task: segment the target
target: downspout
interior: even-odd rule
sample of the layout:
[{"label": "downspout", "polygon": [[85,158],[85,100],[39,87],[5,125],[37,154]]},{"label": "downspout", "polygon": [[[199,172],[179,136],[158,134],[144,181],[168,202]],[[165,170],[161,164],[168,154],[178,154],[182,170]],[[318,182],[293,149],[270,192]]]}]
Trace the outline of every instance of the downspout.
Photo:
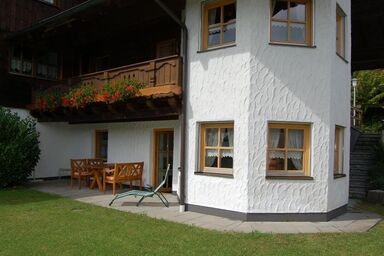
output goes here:
[{"label": "downspout", "polygon": [[186,108],[187,94],[186,86],[188,81],[187,76],[188,78],[188,30],[184,22],[179,19],[161,0],[153,0],[181,27],[182,31],[182,39],[183,43],[182,47],[184,56],[183,57],[183,73],[182,92],[183,90],[181,108],[182,106],[182,113],[180,118],[181,123],[180,134],[181,132],[180,145],[181,149],[180,150],[180,180],[179,189],[180,211],[185,211],[185,177],[186,165],[185,161],[186,157],[186,146],[187,142],[186,133],[186,119],[187,112]]}]

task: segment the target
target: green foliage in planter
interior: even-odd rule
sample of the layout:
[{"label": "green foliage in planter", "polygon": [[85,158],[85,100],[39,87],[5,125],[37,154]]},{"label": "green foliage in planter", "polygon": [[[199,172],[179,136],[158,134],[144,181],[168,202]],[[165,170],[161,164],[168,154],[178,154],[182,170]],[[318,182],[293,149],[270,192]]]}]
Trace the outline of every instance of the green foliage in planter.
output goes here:
[{"label": "green foliage in planter", "polygon": [[0,164],[1,162],[0,171],[0,188],[16,185],[26,181],[34,169],[39,159],[40,154],[39,141],[39,134],[36,129],[36,122],[29,118],[22,119],[16,114],[5,108],[0,107]]},{"label": "green foliage in planter", "polygon": [[374,149],[374,158],[376,163],[374,167],[369,170],[369,175],[370,189],[377,189],[384,190],[384,145],[381,141]]}]

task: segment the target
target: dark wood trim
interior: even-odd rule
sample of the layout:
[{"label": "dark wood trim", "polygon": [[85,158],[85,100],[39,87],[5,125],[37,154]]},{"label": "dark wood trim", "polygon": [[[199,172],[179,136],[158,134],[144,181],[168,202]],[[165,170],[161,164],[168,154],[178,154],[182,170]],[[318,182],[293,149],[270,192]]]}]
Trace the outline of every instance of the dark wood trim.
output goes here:
[{"label": "dark wood trim", "polygon": [[283,43],[273,42],[269,42],[269,45],[274,46],[284,46],[293,47],[306,48],[313,49],[317,48],[316,45],[306,45],[290,43]]},{"label": "dark wood trim", "polygon": [[204,53],[214,51],[223,49],[232,48],[237,46],[236,43],[232,43],[234,44],[228,44],[212,48],[204,49],[202,49],[196,52],[199,54],[200,53]]},{"label": "dark wood trim", "polygon": [[337,179],[347,177],[347,175],[345,174],[334,174],[334,179]]},{"label": "dark wood trim", "polygon": [[336,51],[336,55],[343,61],[347,64],[349,64],[348,60],[337,52]]},{"label": "dark wood trim", "polygon": [[233,180],[234,176],[233,174],[216,173],[208,172],[194,172],[195,175],[206,176],[216,177],[225,178],[232,178]]},{"label": "dark wood trim", "polygon": [[186,204],[185,207],[186,211],[188,211],[217,216],[232,219],[244,221],[261,221],[280,222],[284,221],[319,222],[323,222],[328,221],[343,214],[347,212],[347,204],[328,212],[310,213],[249,213],[233,211],[221,209],[190,204]]},{"label": "dark wood trim", "polygon": [[269,180],[314,180],[314,178],[309,176],[290,176],[286,175],[288,176],[266,176],[266,179]]}]

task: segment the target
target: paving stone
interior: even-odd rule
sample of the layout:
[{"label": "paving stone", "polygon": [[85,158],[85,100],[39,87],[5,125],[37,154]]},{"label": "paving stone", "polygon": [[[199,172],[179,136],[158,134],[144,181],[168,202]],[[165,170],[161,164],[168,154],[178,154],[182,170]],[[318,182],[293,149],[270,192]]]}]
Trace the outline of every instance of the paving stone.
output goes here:
[{"label": "paving stone", "polygon": [[[203,228],[226,232],[243,232],[247,233],[252,232],[279,233],[318,233],[341,232],[364,232],[370,229],[381,220],[381,216],[375,214],[363,212],[349,212],[328,222],[246,222],[209,215],[192,212],[179,212],[178,197],[171,194],[165,194],[166,198],[170,202],[171,206],[167,208],[156,198],[146,198],[139,207],[135,206],[140,198],[128,197],[116,201],[110,208],[116,209],[122,211],[137,214],[143,214],[158,219],[164,219],[170,221],[196,226]],[[69,186],[69,182],[65,180],[47,181],[31,184],[32,188],[42,192],[53,194],[74,199],[85,203],[108,207],[109,203],[114,197],[109,190],[103,193],[96,189],[92,190],[85,187],[79,191],[75,186],[72,191]]]}]

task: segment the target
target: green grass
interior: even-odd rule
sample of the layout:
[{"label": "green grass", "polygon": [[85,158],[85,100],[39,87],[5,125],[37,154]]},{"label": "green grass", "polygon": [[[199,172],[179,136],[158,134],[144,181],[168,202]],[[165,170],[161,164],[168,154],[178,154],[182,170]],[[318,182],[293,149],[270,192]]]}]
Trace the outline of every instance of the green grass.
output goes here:
[{"label": "green grass", "polygon": [[[274,255],[340,255],[383,255],[384,245],[384,223],[380,223],[373,229],[366,233],[332,234],[317,234],[277,235],[256,233],[246,234],[217,232],[151,218],[87,204],[26,189],[0,190],[0,255],[148,255]],[[377,206],[373,209],[382,214],[384,214],[384,206]],[[365,208],[373,206],[367,205],[361,205]]]}]

